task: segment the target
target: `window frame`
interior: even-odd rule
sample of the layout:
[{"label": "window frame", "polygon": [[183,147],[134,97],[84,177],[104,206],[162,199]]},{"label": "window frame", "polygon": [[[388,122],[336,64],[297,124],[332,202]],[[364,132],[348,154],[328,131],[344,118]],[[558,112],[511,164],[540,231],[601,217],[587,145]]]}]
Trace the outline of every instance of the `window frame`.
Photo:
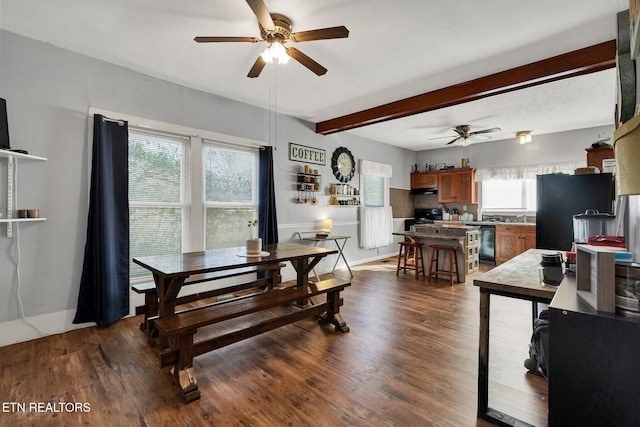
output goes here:
[{"label": "window frame", "polygon": [[[202,231],[200,235],[202,239],[201,246],[204,251],[206,248],[206,239],[207,235],[206,224],[206,212],[208,208],[252,208],[254,212],[254,218],[257,218],[258,212],[258,207],[259,189],[258,185],[259,163],[259,148],[234,145],[222,141],[205,138],[200,139],[200,155],[202,168],[202,172],[200,176],[200,182],[201,188],[199,200],[201,204],[199,208],[202,220],[201,219]],[[252,192],[252,202],[210,202],[206,200],[206,167],[204,158],[207,145],[242,153],[248,153],[253,155],[253,175],[251,180]]]},{"label": "window frame", "polygon": [[[154,120],[102,109],[90,107],[87,118],[89,129],[93,129],[93,115],[98,114],[115,119],[127,121],[129,128],[135,131],[143,132],[176,138],[184,138],[188,140],[186,150],[190,176],[186,178],[190,184],[191,191],[185,191],[185,199],[175,206],[183,207],[186,201],[190,206],[185,213],[183,208],[183,228],[182,232],[183,246],[182,250],[186,252],[204,250],[206,237],[205,230],[204,181],[203,146],[204,141],[213,141],[227,146],[232,149],[243,150],[255,150],[256,154],[254,177],[252,181],[257,210],[258,191],[259,157],[258,149],[268,145],[261,141],[228,135],[166,122]],[[152,274],[131,279],[130,284],[149,281]],[[91,166],[91,150],[88,150],[87,162]],[[153,206],[153,202],[143,202]],[[185,232],[186,227],[191,232]]]},{"label": "window frame", "polygon": [[534,202],[533,208],[527,206],[528,200],[531,196],[530,189],[535,191],[536,185],[535,178],[531,184],[528,184],[529,179],[523,178],[502,180],[500,181],[520,181],[520,199],[524,206],[522,205],[518,208],[505,208],[487,207],[487,184],[492,181],[499,181],[497,180],[485,180],[481,181],[481,185],[479,186],[480,198],[481,204],[480,202],[481,209],[483,214],[526,214],[535,215],[536,211],[535,200],[535,196],[532,201]]}]

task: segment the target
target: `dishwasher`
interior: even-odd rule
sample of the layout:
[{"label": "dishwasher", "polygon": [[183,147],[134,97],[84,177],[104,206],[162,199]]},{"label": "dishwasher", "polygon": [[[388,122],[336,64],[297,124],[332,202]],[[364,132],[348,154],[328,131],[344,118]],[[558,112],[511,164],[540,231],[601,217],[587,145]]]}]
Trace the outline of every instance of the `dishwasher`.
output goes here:
[{"label": "dishwasher", "polygon": [[494,225],[480,225],[479,234],[479,262],[483,264],[496,265],[496,257],[495,259],[496,251],[496,229]]}]

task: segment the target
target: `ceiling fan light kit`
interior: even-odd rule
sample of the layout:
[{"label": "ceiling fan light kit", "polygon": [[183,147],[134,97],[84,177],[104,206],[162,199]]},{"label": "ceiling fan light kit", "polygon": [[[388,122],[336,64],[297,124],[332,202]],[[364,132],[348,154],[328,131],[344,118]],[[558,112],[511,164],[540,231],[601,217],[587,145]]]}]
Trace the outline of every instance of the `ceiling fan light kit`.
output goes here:
[{"label": "ceiling fan light kit", "polygon": [[199,43],[226,42],[247,42],[254,43],[263,41],[270,43],[268,47],[260,54],[247,75],[247,77],[254,78],[259,76],[266,63],[273,63],[275,58],[278,64],[286,64],[291,57],[318,76],[325,75],[327,69],[294,47],[285,47],[286,42],[301,42],[341,38],[348,38],[349,30],[343,26],[332,27],[293,33],[290,19],[283,15],[269,12],[263,0],[245,0],[258,20],[261,38],[253,37],[236,37],[198,36],[193,39]]},{"label": "ceiling fan light kit", "polygon": [[516,133],[516,142],[519,144],[525,144],[532,141],[532,138],[531,131],[521,131]]},{"label": "ceiling fan light kit", "polygon": [[278,42],[274,42],[266,48],[260,55],[266,63],[273,63],[275,58],[278,64],[287,64],[290,58],[282,44]]}]

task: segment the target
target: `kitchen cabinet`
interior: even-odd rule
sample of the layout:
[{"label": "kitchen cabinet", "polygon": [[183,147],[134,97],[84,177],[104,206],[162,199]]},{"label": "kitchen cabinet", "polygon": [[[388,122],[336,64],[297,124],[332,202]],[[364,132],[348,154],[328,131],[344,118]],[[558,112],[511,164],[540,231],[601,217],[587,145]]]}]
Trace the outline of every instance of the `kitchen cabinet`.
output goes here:
[{"label": "kitchen cabinet", "polygon": [[594,166],[598,168],[601,173],[603,170],[603,160],[608,159],[614,159],[615,156],[613,147],[609,146],[604,146],[606,147],[601,147],[585,149],[587,153],[587,166]]},{"label": "kitchen cabinet", "polygon": [[437,172],[438,188],[438,203],[468,203],[473,204],[477,203],[476,198],[476,191],[477,185],[475,181],[475,168],[465,168],[461,169],[455,169]]},{"label": "kitchen cabinet", "polygon": [[496,261],[500,263],[504,262],[528,250],[536,247],[536,231],[534,226],[512,225],[496,225]]},{"label": "kitchen cabinet", "polygon": [[438,174],[435,172],[415,172],[410,175],[411,185],[411,189],[436,188],[438,184]]}]

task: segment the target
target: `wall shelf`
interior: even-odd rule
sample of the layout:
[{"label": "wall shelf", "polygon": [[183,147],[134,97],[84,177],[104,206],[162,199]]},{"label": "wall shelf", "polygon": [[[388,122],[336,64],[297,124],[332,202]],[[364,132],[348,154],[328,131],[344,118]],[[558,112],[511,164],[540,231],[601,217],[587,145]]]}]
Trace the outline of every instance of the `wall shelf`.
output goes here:
[{"label": "wall shelf", "polygon": [[30,222],[39,222],[46,221],[46,218],[17,218],[13,217],[16,208],[14,205],[15,201],[14,188],[14,171],[18,160],[23,161],[46,161],[46,158],[7,150],[0,150],[0,158],[7,158],[7,177],[6,188],[7,194],[6,202],[7,218],[0,218],[0,224],[6,224],[6,237],[13,237],[13,223]]},{"label": "wall shelf", "polygon": [[2,149],[0,149],[0,158],[13,158],[23,160],[45,161],[48,159],[46,158],[32,155],[20,153]]},{"label": "wall shelf", "polygon": [[39,217],[41,218],[18,218],[4,219],[0,219],[0,223],[29,222],[37,222],[46,221],[47,219],[48,218],[43,218]]}]

